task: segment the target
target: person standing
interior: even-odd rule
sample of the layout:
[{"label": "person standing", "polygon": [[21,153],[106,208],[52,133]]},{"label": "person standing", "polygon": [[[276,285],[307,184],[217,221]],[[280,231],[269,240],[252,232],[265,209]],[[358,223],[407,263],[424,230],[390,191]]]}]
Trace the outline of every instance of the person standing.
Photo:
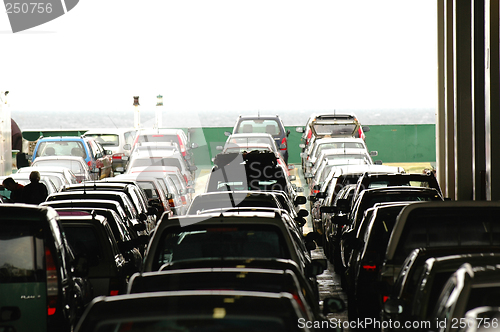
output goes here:
[{"label": "person standing", "polygon": [[23,194],[23,202],[30,204],[39,204],[43,202],[47,199],[48,195],[48,191],[45,185],[40,182],[40,173],[37,171],[31,171],[29,178],[31,182],[24,187]]},{"label": "person standing", "polygon": [[8,202],[15,203],[19,203],[23,202],[23,194],[24,186],[16,182],[12,177],[7,177],[2,183],[2,185],[7,189],[11,191],[10,200],[9,198]]}]

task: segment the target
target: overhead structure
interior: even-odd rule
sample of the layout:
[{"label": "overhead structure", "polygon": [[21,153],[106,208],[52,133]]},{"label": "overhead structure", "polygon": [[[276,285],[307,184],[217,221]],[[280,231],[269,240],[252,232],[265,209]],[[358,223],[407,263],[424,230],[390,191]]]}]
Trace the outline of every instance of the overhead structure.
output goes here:
[{"label": "overhead structure", "polygon": [[499,57],[499,0],[438,0],[438,98],[436,128],[437,175],[445,196],[457,200],[500,200],[500,121],[499,82],[500,76]]}]

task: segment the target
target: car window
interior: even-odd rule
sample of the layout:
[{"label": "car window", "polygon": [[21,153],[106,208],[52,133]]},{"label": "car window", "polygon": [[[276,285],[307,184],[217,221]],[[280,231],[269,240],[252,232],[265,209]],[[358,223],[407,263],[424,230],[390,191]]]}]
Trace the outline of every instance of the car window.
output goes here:
[{"label": "car window", "polygon": [[279,124],[276,120],[272,119],[245,119],[241,121],[236,129],[235,133],[267,133],[273,135],[273,136],[282,134]]},{"label": "car window", "polygon": [[82,141],[43,141],[39,143],[35,157],[42,156],[84,156],[85,159],[85,150]]},{"label": "car window", "polygon": [[97,143],[93,140],[90,140],[90,144],[92,148],[93,154],[94,155],[96,159],[101,158],[102,158],[104,154],[103,151],[102,147]]},{"label": "car window", "polygon": [[103,252],[101,243],[100,243],[98,234],[95,228],[86,226],[70,225],[63,225],[64,232],[68,241],[76,256],[81,255],[86,255],[90,265],[97,265],[103,257]]},{"label": "car window", "polygon": [[49,166],[65,167],[69,169],[74,173],[77,174],[81,174],[85,173],[85,170],[83,164],[79,162],[70,160],[57,160],[53,159],[55,160],[35,160],[32,165],[38,167],[38,166],[45,167],[43,166],[51,167]]},{"label": "car window", "polygon": [[20,220],[15,220],[15,222],[9,220],[0,222],[0,283],[37,282],[44,282],[46,275],[44,267],[44,261],[45,253],[43,239],[43,230],[33,226],[33,223]]},{"label": "car window", "polygon": [[178,168],[181,169],[181,164],[177,158],[138,158],[133,160],[131,163],[130,168],[134,167],[155,166],[173,166]]},{"label": "car window", "polygon": [[284,240],[280,229],[273,225],[248,225],[228,224],[226,223],[222,226],[209,226],[196,224],[188,227],[173,227],[163,232],[161,241],[155,254],[155,264],[154,269],[159,270],[162,265],[173,261],[211,257],[244,257],[267,258],[290,258],[290,254]]},{"label": "car window", "polygon": [[125,132],[124,134],[125,144],[133,144],[133,139],[134,141],[135,135],[136,133],[134,132]]},{"label": "car window", "polygon": [[89,137],[93,138],[99,143],[103,146],[111,146],[115,147],[119,145],[119,136],[115,134],[86,134],[85,137]]}]

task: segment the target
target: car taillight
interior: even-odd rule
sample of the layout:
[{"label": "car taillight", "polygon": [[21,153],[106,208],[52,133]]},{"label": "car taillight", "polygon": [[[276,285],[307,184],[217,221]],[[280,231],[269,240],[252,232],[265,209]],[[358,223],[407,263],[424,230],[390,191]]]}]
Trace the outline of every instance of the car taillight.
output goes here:
[{"label": "car taillight", "polygon": [[182,141],[180,136],[178,134],[177,136],[179,143],[180,150],[183,156],[185,157],[186,155],[186,149]]},{"label": "car taillight", "polygon": [[383,296],[383,302],[385,303],[389,297],[390,296]]},{"label": "car taillight", "polygon": [[362,265],[362,267],[364,270],[371,271],[375,271],[375,270],[377,266],[375,265]]},{"label": "car taillight", "polygon": [[114,296],[119,294],[119,280],[115,278],[111,278],[110,280],[109,289],[109,294],[110,296]]},{"label": "car taillight", "polygon": [[47,289],[47,312],[49,316],[55,314],[57,306],[58,298],[58,280],[57,271],[52,254],[52,253],[48,247],[45,247],[45,261],[46,267]]},{"label": "car taillight", "polygon": [[279,149],[282,150],[287,150],[287,139],[285,136],[281,142],[281,145],[279,146],[284,145],[284,147]]},{"label": "car taillight", "polygon": [[126,155],[123,153],[117,153],[112,155],[112,159],[120,159],[120,160]]},{"label": "car taillight", "polygon": [[92,162],[90,159],[87,163],[90,169],[94,168],[92,166]]},{"label": "car taillight", "polygon": [[183,196],[181,196],[181,200],[183,205],[187,205],[187,202],[185,197]]},{"label": "car taillight", "polygon": [[295,300],[303,311],[306,312],[306,309],[304,304],[298,295],[294,292],[293,295],[294,300]]},{"label": "car taillight", "polygon": [[169,204],[171,208],[175,208],[175,203],[173,198],[170,198],[168,201]]},{"label": "car taillight", "polygon": [[186,175],[184,173],[183,176],[186,183],[186,185],[189,181]]}]

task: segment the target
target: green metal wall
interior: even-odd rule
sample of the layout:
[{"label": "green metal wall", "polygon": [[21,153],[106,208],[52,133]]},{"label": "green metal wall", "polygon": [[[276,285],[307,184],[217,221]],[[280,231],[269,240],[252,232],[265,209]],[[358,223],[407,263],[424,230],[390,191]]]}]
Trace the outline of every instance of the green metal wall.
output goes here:
[{"label": "green metal wall", "polygon": [[[380,160],[384,163],[405,162],[435,162],[436,158],[435,133],[435,124],[420,124],[418,125],[370,125],[370,131],[366,133],[366,142],[370,151],[378,151],[378,156],[373,159]],[[190,138],[191,142],[197,143],[199,147],[193,150],[195,163],[199,165],[211,165],[211,160],[219,151],[215,148],[219,145],[223,145],[227,138],[224,134],[225,131],[231,131],[233,127],[208,127],[206,128],[194,128],[184,129]],[[289,158],[289,163],[300,163],[300,153],[301,133],[297,133],[294,127],[285,127],[291,132],[288,138]],[[69,131],[23,131],[23,137],[28,140],[33,141],[37,139],[41,136],[79,136],[87,130],[79,130]]]}]

